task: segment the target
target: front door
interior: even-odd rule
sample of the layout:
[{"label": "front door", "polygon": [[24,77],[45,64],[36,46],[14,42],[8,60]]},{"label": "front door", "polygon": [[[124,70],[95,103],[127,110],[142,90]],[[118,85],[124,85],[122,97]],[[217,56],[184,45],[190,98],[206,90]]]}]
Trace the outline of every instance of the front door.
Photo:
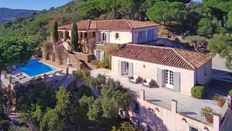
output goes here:
[{"label": "front door", "polygon": [[163,81],[164,79],[164,86],[171,89],[174,89],[174,75],[173,71],[168,70],[164,70],[164,76],[163,74],[164,78]]}]

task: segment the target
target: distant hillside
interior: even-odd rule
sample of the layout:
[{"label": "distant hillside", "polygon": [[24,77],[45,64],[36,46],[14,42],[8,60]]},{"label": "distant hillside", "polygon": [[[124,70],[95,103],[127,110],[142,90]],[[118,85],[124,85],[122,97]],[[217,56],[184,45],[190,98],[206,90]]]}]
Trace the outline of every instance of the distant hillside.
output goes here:
[{"label": "distant hillside", "polygon": [[1,8],[0,9],[0,23],[4,23],[8,21],[13,20],[17,18],[22,17],[29,16],[33,14],[33,12],[37,12],[35,10],[31,10],[17,9]]}]

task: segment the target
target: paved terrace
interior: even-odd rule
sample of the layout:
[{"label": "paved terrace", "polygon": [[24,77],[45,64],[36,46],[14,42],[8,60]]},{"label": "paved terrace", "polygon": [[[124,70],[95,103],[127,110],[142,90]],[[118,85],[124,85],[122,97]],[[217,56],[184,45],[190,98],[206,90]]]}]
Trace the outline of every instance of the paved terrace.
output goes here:
[{"label": "paved terrace", "polygon": [[178,101],[177,110],[177,112],[183,115],[199,121],[206,122],[204,118],[204,117],[201,116],[201,108],[207,106],[211,107],[214,111],[214,112],[222,115],[223,116],[226,110],[217,106],[216,102],[215,102],[211,100],[204,100],[196,99],[192,97],[184,95],[182,95],[178,93],[165,88],[149,88],[145,87],[140,84],[138,84],[130,83],[127,77],[123,77],[116,74],[115,74],[109,70],[103,69],[97,69],[91,71],[91,75],[95,78],[98,74],[102,74],[113,79],[121,82],[124,87],[129,89],[130,91],[135,92],[135,94],[139,96],[141,89],[145,90],[146,98],[145,96],[146,101],[167,109],[171,111],[171,103],[172,99],[174,99]]}]

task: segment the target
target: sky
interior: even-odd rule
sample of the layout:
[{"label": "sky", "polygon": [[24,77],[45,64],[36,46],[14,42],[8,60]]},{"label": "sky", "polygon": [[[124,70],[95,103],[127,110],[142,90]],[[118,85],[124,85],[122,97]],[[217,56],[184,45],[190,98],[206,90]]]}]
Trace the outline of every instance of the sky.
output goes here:
[{"label": "sky", "polygon": [[48,9],[52,7],[58,7],[63,5],[71,1],[72,0],[0,0],[0,7],[10,8],[15,9],[26,9],[39,10]]}]

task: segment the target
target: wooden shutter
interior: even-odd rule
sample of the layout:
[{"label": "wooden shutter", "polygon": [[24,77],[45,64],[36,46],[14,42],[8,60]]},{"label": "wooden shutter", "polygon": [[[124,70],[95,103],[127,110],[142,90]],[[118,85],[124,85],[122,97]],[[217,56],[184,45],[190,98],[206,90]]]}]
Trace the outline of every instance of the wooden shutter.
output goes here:
[{"label": "wooden shutter", "polygon": [[163,85],[163,70],[158,68],[157,71],[157,83],[161,88]]},{"label": "wooden shutter", "polygon": [[178,72],[174,72],[174,89],[179,92],[180,92],[180,73]]},{"label": "wooden shutter", "polygon": [[133,63],[129,63],[129,70],[128,75],[131,76],[133,75]]},{"label": "wooden shutter", "polygon": [[97,50],[95,48],[94,53],[94,55],[97,60]]},{"label": "wooden shutter", "polygon": [[118,61],[118,71],[119,75],[122,75],[122,63],[119,59]]}]

